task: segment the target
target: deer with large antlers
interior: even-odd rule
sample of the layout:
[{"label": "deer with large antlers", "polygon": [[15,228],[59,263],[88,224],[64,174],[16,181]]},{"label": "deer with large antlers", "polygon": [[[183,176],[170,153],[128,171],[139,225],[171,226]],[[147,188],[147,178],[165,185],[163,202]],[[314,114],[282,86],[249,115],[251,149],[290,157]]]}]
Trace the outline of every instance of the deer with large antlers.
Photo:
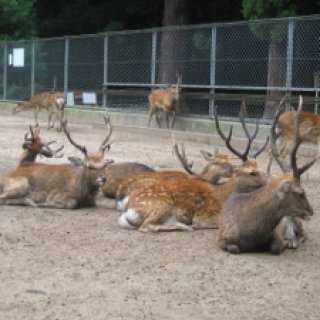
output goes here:
[{"label": "deer with large antlers", "polygon": [[97,152],[89,154],[85,146],[78,145],[72,138],[67,128],[67,120],[62,123],[63,129],[70,143],[76,148],[82,152],[84,159],[73,157],[68,157],[72,164],[65,164],[53,165],[42,163],[35,163],[25,166],[20,167],[10,172],[5,176],[3,186],[3,192],[0,196],[0,204],[7,205],[25,205],[37,207],[67,208],[71,209],[80,207],[95,206],[95,197],[98,192],[101,185],[105,182],[104,171],[106,166],[110,164],[110,160],[104,160],[104,152],[110,148],[110,130],[109,122],[106,118],[108,133]]},{"label": "deer with large antlers", "polygon": [[[279,253],[286,248],[294,247],[297,234],[301,226],[297,218],[303,219],[313,214],[313,210],[300,183],[300,176],[315,163],[317,157],[300,168],[298,168],[296,159],[297,151],[303,140],[299,133],[299,116],[302,106],[302,98],[300,98],[299,108],[294,118],[294,144],[292,149],[291,158],[292,172],[277,176],[270,177],[265,186],[251,192],[245,193],[241,193],[236,190],[232,193],[224,204],[220,215],[219,232],[219,242],[220,248],[229,252],[234,253],[264,250],[268,250],[274,253]],[[278,153],[274,152],[275,159],[280,163]],[[279,113],[274,120],[274,127],[279,115]]]},{"label": "deer with large antlers", "polygon": [[[252,135],[245,129],[245,132],[248,138],[248,143],[244,153],[239,152],[231,146],[230,142],[232,135],[232,128],[231,126],[228,137],[224,136],[219,128],[218,132],[220,133],[230,151],[240,157],[244,164],[239,169],[226,183],[219,185],[215,185],[206,181],[197,178],[193,179],[180,178],[171,180],[161,180],[145,188],[139,189],[130,195],[126,206],[126,210],[120,217],[118,222],[121,227],[131,229],[138,229],[144,232],[155,231],[190,230],[202,228],[217,228],[221,206],[231,192],[238,186],[244,192],[258,188],[265,184],[265,178],[261,171],[257,167],[256,163],[252,164],[248,158],[249,150],[257,132]],[[260,154],[267,144],[267,141],[262,149],[256,152],[256,155]],[[216,113],[216,123],[219,127],[218,119]],[[259,129],[257,123],[256,131]]]},{"label": "deer with large antlers", "polygon": [[48,116],[48,121],[47,128],[48,130],[54,127],[57,121],[57,130],[61,132],[61,122],[64,118],[65,98],[65,94],[62,92],[42,92],[44,93],[37,94],[33,96],[27,101],[20,103],[12,110],[12,114],[14,115],[22,111],[33,110],[34,114],[35,127],[39,126],[38,120],[38,116],[39,112],[43,109],[48,111],[49,115]]},{"label": "deer with large antlers", "polygon": [[163,112],[165,115],[166,125],[169,129],[169,115],[170,113],[172,118],[170,128],[174,128],[173,127],[175,121],[177,105],[180,98],[180,95],[182,79],[181,76],[178,76],[177,84],[168,88],[161,88],[152,90],[148,96],[149,106],[150,104],[148,123],[148,127],[150,127],[151,121],[153,116],[155,116],[156,121],[159,128],[160,128],[159,116],[159,112]]},{"label": "deer with large antlers", "polygon": [[[278,119],[277,124],[277,138],[279,138],[279,155],[283,163],[288,155],[290,155],[294,146],[294,123],[295,111],[288,111],[281,114]],[[316,144],[320,151],[320,115],[315,114],[311,112],[301,111],[299,114],[299,129],[300,135],[302,142],[307,143]],[[270,172],[271,166],[272,161],[274,157],[272,153],[271,153],[267,169],[268,172]],[[284,164],[286,170],[290,170],[286,164]],[[283,105],[284,99],[283,98],[279,105]]]}]

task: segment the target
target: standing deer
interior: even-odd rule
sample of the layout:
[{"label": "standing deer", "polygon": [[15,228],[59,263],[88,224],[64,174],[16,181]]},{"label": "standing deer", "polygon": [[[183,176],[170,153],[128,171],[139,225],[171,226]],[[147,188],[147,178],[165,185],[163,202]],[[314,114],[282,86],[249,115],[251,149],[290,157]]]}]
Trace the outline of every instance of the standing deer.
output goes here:
[{"label": "standing deer", "polygon": [[166,125],[169,129],[169,112],[172,116],[170,128],[173,128],[174,123],[176,115],[176,111],[178,100],[179,102],[181,88],[180,88],[182,81],[180,76],[178,76],[177,84],[169,88],[164,88],[156,89],[152,90],[148,96],[149,106],[150,104],[148,123],[148,127],[150,127],[151,121],[153,116],[155,115],[156,121],[159,128],[160,128],[159,116],[159,112],[162,111],[165,115]]},{"label": "standing deer", "polygon": [[[298,111],[295,115],[294,124],[294,141],[291,156],[292,173],[288,173],[270,178],[266,185],[254,191],[246,193],[239,193],[237,189],[232,193],[224,204],[220,215],[219,230],[219,244],[220,248],[231,253],[247,252],[251,251],[268,250],[274,253],[279,253],[289,247],[294,247],[294,242],[301,226],[297,218],[303,219],[313,214],[313,210],[300,183],[300,176],[315,163],[317,157],[298,169],[296,157],[297,151],[303,140],[299,133],[299,115],[302,105],[302,99],[301,97]],[[279,156],[274,152],[276,158]],[[277,121],[277,116],[273,123]]]},{"label": "standing deer", "polygon": [[[277,122],[278,131],[277,135],[280,141],[279,152],[279,157],[285,160],[287,155],[291,154],[294,144],[294,121],[295,111],[288,111],[281,114]],[[305,111],[301,111],[299,114],[299,128],[300,136],[303,142],[310,143],[318,145],[318,149],[320,150],[320,115]],[[270,172],[272,161],[274,157],[271,153],[268,165],[267,171]],[[279,110],[285,99],[282,99],[278,108]],[[285,170],[290,170],[285,163],[284,165],[286,166]]]},{"label": "standing deer", "polygon": [[84,156],[84,160],[74,157],[68,157],[72,164],[65,164],[53,165],[42,163],[35,163],[20,167],[10,172],[5,176],[3,186],[3,192],[0,196],[0,204],[7,205],[25,205],[37,207],[48,207],[64,209],[67,208],[71,209],[75,208],[93,206],[95,205],[95,197],[98,192],[101,185],[105,182],[104,173],[105,167],[110,164],[110,160],[104,160],[104,151],[110,148],[109,139],[109,125],[107,120],[108,133],[101,145],[97,153],[88,154],[86,147],[75,143],[67,129],[67,121],[65,120],[62,124],[63,129],[70,143],[76,148],[81,151]]},{"label": "standing deer", "polygon": [[14,115],[22,111],[29,110],[33,110],[34,114],[35,127],[39,126],[38,120],[38,116],[39,112],[43,109],[48,111],[49,115],[48,116],[48,123],[47,128],[48,130],[54,127],[56,120],[57,122],[57,130],[61,132],[61,122],[64,117],[65,100],[65,96],[63,92],[42,92],[44,93],[37,94],[33,96],[27,101],[23,102],[19,104],[13,109],[12,114]]},{"label": "standing deer", "polygon": [[[129,197],[125,212],[119,218],[118,222],[121,227],[129,229],[138,229],[143,232],[156,231],[190,230],[202,228],[217,228],[221,208],[223,203],[231,192],[238,186],[244,192],[260,187],[265,184],[265,178],[257,167],[256,162],[248,160],[248,155],[251,145],[257,133],[258,125],[257,125],[255,134],[251,135],[245,130],[248,139],[248,143],[244,153],[239,152],[231,146],[230,142],[232,135],[232,126],[230,129],[228,137],[224,136],[219,128],[218,131],[222,135],[227,147],[243,161],[243,164],[237,172],[224,184],[220,185],[215,185],[198,178],[193,179],[179,178],[171,180],[160,180],[144,188],[141,188],[132,193]],[[262,149],[256,152],[256,155],[260,154],[266,146],[267,141]],[[219,127],[218,120],[216,114],[216,123]]]}]

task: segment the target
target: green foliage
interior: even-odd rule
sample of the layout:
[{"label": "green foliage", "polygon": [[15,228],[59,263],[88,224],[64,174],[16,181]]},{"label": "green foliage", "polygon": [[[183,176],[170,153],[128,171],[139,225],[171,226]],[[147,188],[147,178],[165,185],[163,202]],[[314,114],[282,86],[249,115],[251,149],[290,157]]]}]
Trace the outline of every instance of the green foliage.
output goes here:
[{"label": "green foliage", "polygon": [[[297,8],[294,0],[242,0],[242,10],[243,16],[247,19],[252,20],[256,20],[264,18],[269,18],[282,17],[293,16],[296,14]],[[287,24],[283,22],[276,22],[276,23],[267,25],[255,24],[250,25],[250,29],[259,39],[275,41],[279,42],[283,40],[286,36],[286,32]]]},{"label": "green foliage", "polygon": [[244,17],[251,20],[254,19],[270,18],[294,16],[297,11],[297,7],[294,0],[242,0],[242,12]]},{"label": "green foliage", "polygon": [[25,38],[29,38],[35,35],[34,10],[34,6],[35,0],[0,0],[0,40],[15,40]]}]

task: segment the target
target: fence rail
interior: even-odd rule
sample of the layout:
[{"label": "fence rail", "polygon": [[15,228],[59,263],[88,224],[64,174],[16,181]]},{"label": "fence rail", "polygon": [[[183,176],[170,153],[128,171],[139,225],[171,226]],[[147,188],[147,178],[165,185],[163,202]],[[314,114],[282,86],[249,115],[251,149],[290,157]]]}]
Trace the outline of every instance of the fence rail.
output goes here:
[{"label": "fence rail", "polygon": [[[226,112],[233,116],[239,106],[236,96],[240,99],[242,95],[260,95],[266,99],[285,93],[290,96],[298,92],[308,96],[309,107],[316,112],[319,104],[320,78],[320,15],[231,23],[224,23],[130,31],[112,32],[94,35],[72,36],[48,39],[40,39],[5,42],[0,42],[0,100],[7,101],[25,100],[35,93],[52,90],[54,82],[56,91],[75,92],[94,92],[97,96],[97,104],[109,108],[123,107],[140,110],[148,108],[146,96],[140,96],[134,91],[149,90],[153,87],[161,87],[174,84],[178,74],[182,76],[182,86],[184,90],[184,98],[181,113],[210,117],[213,105],[220,103]],[[256,114],[262,116],[265,101],[261,101]],[[228,102],[221,98],[222,94],[230,97]]]}]

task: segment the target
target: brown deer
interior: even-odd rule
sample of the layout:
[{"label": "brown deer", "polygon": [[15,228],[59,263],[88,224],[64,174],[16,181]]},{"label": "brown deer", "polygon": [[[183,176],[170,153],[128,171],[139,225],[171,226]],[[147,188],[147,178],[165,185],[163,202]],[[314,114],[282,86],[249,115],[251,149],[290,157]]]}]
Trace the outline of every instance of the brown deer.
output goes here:
[{"label": "brown deer", "polygon": [[33,110],[34,114],[35,127],[39,126],[38,120],[38,116],[39,112],[43,109],[48,111],[49,115],[48,116],[48,123],[47,128],[48,130],[54,127],[56,120],[57,122],[57,130],[61,132],[61,121],[63,120],[64,116],[65,100],[65,96],[63,92],[42,92],[44,93],[37,94],[33,96],[27,101],[23,102],[19,104],[13,109],[12,114],[14,115],[22,111]]},{"label": "brown deer", "polygon": [[[230,142],[232,135],[232,126],[230,129],[228,137],[224,136],[219,128],[218,131],[222,136],[229,150],[241,158],[243,165],[227,182],[221,185],[215,185],[198,178],[193,179],[179,178],[168,180],[161,180],[146,187],[137,190],[130,195],[126,206],[126,210],[120,217],[118,222],[121,227],[129,229],[138,229],[143,232],[155,231],[192,230],[202,228],[217,228],[221,206],[231,192],[239,185],[241,190],[244,192],[260,187],[265,184],[265,178],[257,167],[256,162],[250,161],[248,158],[250,147],[257,133],[258,125],[257,125],[255,134],[251,135],[245,129],[248,139],[248,143],[244,153],[239,152],[231,146]],[[255,153],[260,154],[267,144],[266,142],[263,147]],[[219,127],[218,120],[216,114],[216,123]]]},{"label": "brown deer", "polygon": [[[298,112],[296,113],[294,123],[294,141],[291,156],[292,173],[287,173],[282,175],[271,177],[265,185],[258,189],[247,193],[239,193],[237,189],[231,194],[224,204],[220,215],[219,230],[219,244],[220,248],[231,253],[247,252],[252,251],[268,250],[274,253],[279,253],[286,248],[294,247],[297,234],[300,232],[301,225],[297,217],[303,219],[313,214],[313,210],[300,183],[300,178],[302,174],[314,164],[318,156],[311,161],[298,169],[296,157],[297,151],[303,140],[299,133],[299,115],[302,105],[302,98],[301,98]],[[273,123],[277,122],[278,114],[277,116]],[[279,156],[274,152],[276,158]]]},{"label": "brown deer", "polygon": [[184,148],[182,153],[180,152],[177,144],[175,142],[174,146],[174,150],[186,172],[176,171],[167,171],[149,172],[129,177],[122,182],[119,186],[116,196],[117,203],[116,207],[120,212],[124,209],[130,195],[132,193],[136,190],[153,184],[161,180],[170,180],[180,178],[197,178],[214,183],[216,183],[222,178],[228,178],[232,176],[233,172],[233,166],[229,162],[228,156],[223,154],[217,153],[213,155],[206,151],[201,151],[208,163],[203,170],[199,173],[194,172],[191,167],[186,158]]},{"label": "brown deer", "polygon": [[150,104],[148,123],[148,127],[150,127],[151,121],[153,116],[155,115],[156,121],[159,128],[160,128],[159,116],[159,112],[162,111],[165,115],[166,125],[169,129],[169,113],[172,117],[170,128],[174,128],[173,127],[175,121],[177,104],[180,98],[181,85],[182,81],[181,76],[178,76],[177,84],[168,88],[161,88],[152,90],[148,96],[149,106]]},{"label": "brown deer", "polygon": [[[83,153],[84,159],[69,157],[69,160],[74,164],[66,164],[52,165],[38,162],[20,167],[10,172],[5,176],[3,186],[3,192],[0,196],[0,204],[7,205],[25,205],[37,207],[67,208],[71,209],[81,207],[95,206],[95,197],[98,192],[101,185],[105,182],[104,173],[105,167],[110,164],[110,160],[104,160],[104,151],[110,148],[109,140],[110,136],[109,133],[102,143],[97,153],[89,154],[85,146],[81,146],[73,141],[67,128],[67,121],[65,120],[62,124],[63,129],[70,143]],[[109,131],[108,121],[106,121],[107,126]]]},{"label": "brown deer", "polygon": [[104,184],[101,188],[101,190],[105,197],[114,199],[115,198],[120,185],[129,178],[145,173],[154,172],[155,170],[148,166],[144,164],[136,162],[121,162],[119,163],[114,163],[106,167],[105,172],[105,176],[107,179],[108,183]]},{"label": "brown deer", "polygon": [[34,163],[38,154],[49,158],[55,157],[56,158],[61,158],[64,154],[59,153],[64,147],[63,145],[55,150],[54,150],[49,146],[57,141],[43,142],[40,136],[39,128],[33,129],[31,125],[29,128],[30,132],[30,137],[28,132],[24,137],[24,142],[22,146],[23,151],[20,157],[20,161],[19,166],[22,166]]},{"label": "brown deer", "polygon": [[[291,154],[294,144],[294,119],[295,111],[289,111],[281,114],[277,122],[278,131],[277,135],[279,139],[280,144],[279,149],[279,154],[280,158],[285,160],[288,155]],[[320,150],[320,115],[315,114],[311,112],[301,111],[299,114],[299,130],[302,141],[306,143],[310,143],[318,145],[318,149]],[[273,157],[272,153],[271,153],[267,169],[268,172],[270,172]],[[285,99],[282,99],[278,108],[279,110]],[[285,163],[285,170],[290,170]]]}]

